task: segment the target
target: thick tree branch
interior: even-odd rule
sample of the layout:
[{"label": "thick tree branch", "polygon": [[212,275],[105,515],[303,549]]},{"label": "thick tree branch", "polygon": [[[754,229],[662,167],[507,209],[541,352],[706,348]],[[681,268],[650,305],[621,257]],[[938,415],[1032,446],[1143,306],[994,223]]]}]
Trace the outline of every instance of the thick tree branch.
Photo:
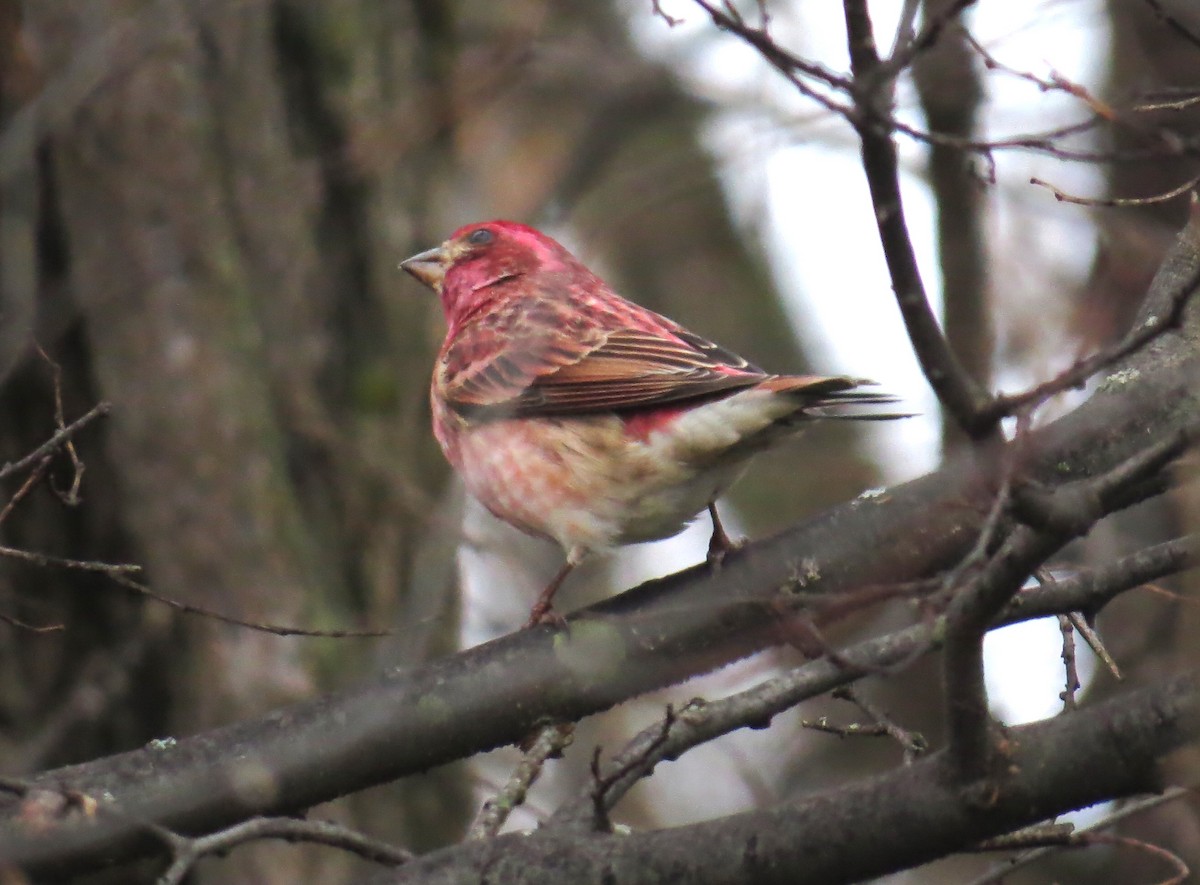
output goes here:
[{"label": "thick tree branch", "polygon": [[[719,736],[744,727],[761,727],[782,711],[846,685],[865,674],[890,668],[942,647],[945,621],[918,625],[884,636],[860,642],[839,651],[837,661],[824,657],[725,698],[708,702],[691,703],[638,733],[599,773],[606,786],[598,797],[592,788],[559,808],[551,818],[550,825],[602,829],[607,813],[638,780],[650,775],[658,764]],[[1120,593],[1154,579],[1200,565],[1200,536],[1192,535],[1141,550],[1102,568],[1087,570],[1061,581],[1046,581],[1038,587],[1019,593],[989,626],[996,627],[1063,612],[1084,611],[1095,614]]]},{"label": "thick tree branch", "polygon": [[697,885],[763,883],[830,885],[861,880],[920,864],[979,841],[1100,800],[1159,789],[1155,760],[1200,734],[1200,674],[1188,673],[1090,709],[1008,731],[1009,764],[985,802],[955,786],[954,765],[943,752],[856,785],[770,808],[685,827],[620,835],[565,833],[553,829],[439,850],[399,869],[372,876],[370,884],[419,882],[423,885],[475,885],[484,874],[491,885],[522,883],[682,881]]},{"label": "thick tree branch", "polygon": [[992,763],[992,724],[984,680],[983,638],[996,616],[1018,591],[1028,575],[1062,544],[1063,538],[1022,527],[1013,534],[989,564],[975,585],[965,588],[954,600],[947,614],[948,626],[943,671],[946,694],[947,727],[950,739],[950,758],[957,776],[964,782],[984,777],[990,772]]}]

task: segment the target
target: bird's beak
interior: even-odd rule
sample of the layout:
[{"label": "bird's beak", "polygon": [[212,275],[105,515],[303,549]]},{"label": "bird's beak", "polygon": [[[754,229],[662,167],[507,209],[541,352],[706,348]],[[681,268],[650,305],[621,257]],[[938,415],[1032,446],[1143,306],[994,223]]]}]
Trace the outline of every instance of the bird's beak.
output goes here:
[{"label": "bird's beak", "polygon": [[441,285],[447,268],[448,258],[444,245],[419,253],[401,262],[399,267],[436,292],[440,292]]}]

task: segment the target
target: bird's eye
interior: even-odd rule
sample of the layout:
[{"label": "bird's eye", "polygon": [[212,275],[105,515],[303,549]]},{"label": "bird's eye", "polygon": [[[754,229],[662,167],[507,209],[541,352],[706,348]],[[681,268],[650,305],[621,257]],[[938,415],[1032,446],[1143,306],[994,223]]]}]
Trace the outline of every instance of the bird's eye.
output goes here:
[{"label": "bird's eye", "polygon": [[495,238],[493,232],[485,228],[481,228],[472,232],[468,237],[468,242],[473,245],[486,245],[492,242]]}]

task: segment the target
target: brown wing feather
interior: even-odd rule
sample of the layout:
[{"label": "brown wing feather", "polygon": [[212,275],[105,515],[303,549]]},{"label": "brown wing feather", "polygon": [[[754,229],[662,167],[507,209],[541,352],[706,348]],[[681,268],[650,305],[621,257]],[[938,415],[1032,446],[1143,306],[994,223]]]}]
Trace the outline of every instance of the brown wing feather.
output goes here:
[{"label": "brown wing feather", "polygon": [[506,346],[481,361],[455,359],[462,368],[458,373],[447,371],[441,392],[456,411],[476,417],[545,417],[628,410],[687,400],[748,387],[770,377],[741,358],[688,332],[675,338],[636,329],[616,329],[568,339],[560,333],[508,340]]}]

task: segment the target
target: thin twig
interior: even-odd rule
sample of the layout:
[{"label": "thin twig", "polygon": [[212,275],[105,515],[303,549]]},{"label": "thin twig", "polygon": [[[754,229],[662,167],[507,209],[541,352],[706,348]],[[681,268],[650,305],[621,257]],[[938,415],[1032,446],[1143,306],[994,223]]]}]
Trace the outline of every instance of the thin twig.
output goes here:
[{"label": "thin twig", "polygon": [[6,613],[0,612],[0,621],[9,625],[15,628],[37,634],[59,632],[65,629],[65,624],[61,623],[57,623],[45,625],[36,625],[26,622]]},{"label": "thin twig", "polygon": [[485,801],[468,834],[468,839],[483,839],[495,837],[512,812],[524,802],[529,789],[537,779],[547,761],[560,755],[562,751],[573,739],[574,723],[558,723],[543,727],[514,770],[509,780],[501,791]]},{"label": "thin twig", "polygon": [[[1159,794],[1125,804],[1119,809],[1092,825],[1071,835],[1070,839],[1074,840],[1114,826],[1130,817],[1191,794],[1192,790],[1180,787],[1172,787]],[[998,865],[972,881],[968,885],[998,885],[1008,878],[1010,874],[1043,858],[1064,845],[1060,843],[1038,848]]]},{"label": "thin twig", "polygon": [[19,460],[0,467],[0,479],[3,479],[33,464],[46,455],[55,451],[82,429],[97,419],[109,413],[111,409],[111,403],[102,401],[81,417],[56,431],[47,441]]},{"label": "thin twig", "polygon": [[398,866],[412,859],[411,853],[334,822],[314,821],[283,817],[261,817],[248,820],[206,836],[189,838],[157,826],[148,828],[171,850],[174,859],[170,867],[157,881],[159,885],[179,885],[198,860],[207,855],[226,852],[248,842],[267,839],[314,843],[349,851],[367,860],[388,866]]},{"label": "thin twig", "polygon": [[1084,639],[1093,652],[1105,665],[1113,677],[1118,680],[1124,679],[1116,662],[1107,650],[1100,636],[1088,621],[1082,612],[1075,611],[1068,614],[1071,623],[1075,629]]},{"label": "thin twig", "polygon": [[1034,177],[1029,178],[1029,184],[1044,187],[1051,191],[1057,201],[1092,207],[1129,207],[1151,205],[1170,201],[1189,193],[1200,183],[1200,175],[1172,189],[1152,196],[1139,198],[1088,198],[1071,195],[1044,180]]},{"label": "thin twig", "polygon": [[928,750],[928,742],[922,734],[905,728],[896,723],[889,715],[876,705],[868,701],[854,688],[847,686],[835,690],[832,697],[845,699],[859,707],[873,722],[874,727],[881,729],[883,733],[899,743],[903,751],[904,764],[910,764],[922,755]]},{"label": "thin twig", "polygon": [[[1119,342],[1075,363],[1066,370],[1048,381],[1018,393],[995,396],[983,411],[983,419],[997,420],[1022,408],[1038,405],[1057,393],[1080,386],[1095,374],[1139,350],[1166,332],[1179,326],[1186,305],[1200,286],[1200,268],[1196,268],[1166,299],[1165,310],[1154,313],[1129,331]],[[1194,201],[1192,211],[1197,211]]]},{"label": "thin twig", "polygon": [[297,636],[327,638],[371,638],[391,635],[391,630],[321,630],[284,626],[246,620],[223,614],[204,607],[175,600],[157,593],[147,586],[132,579],[129,575],[141,572],[141,566],[72,559],[0,545],[0,555],[23,560],[44,567],[58,567],[101,574],[123,587],[158,603],[165,605],[182,613],[204,617],[240,627],[281,636]]},{"label": "thin twig", "polygon": [[0,524],[3,524],[15,509],[18,504],[27,496],[42,478],[53,459],[53,455],[46,455],[29,473],[21,486],[0,511]]},{"label": "thin twig", "polygon": [[322,630],[285,626],[246,620],[223,614],[201,606],[182,602],[160,595],[146,586],[120,573],[106,572],[107,576],[115,583],[147,598],[185,614],[198,616],[240,627],[279,636],[294,636],[324,638],[372,638],[392,635],[392,630],[358,630],[344,629]]},{"label": "thin twig", "polygon": [[[60,493],[60,497],[67,506],[77,506],[80,502],[79,491],[86,468],[76,451],[73,441],[70,437],[66,437],[63,446],[71,461],[73,469],[73,480],[67,493]],[[52,372],[55,423],[60,433],[66,428],[62,391],[62,370],[58,363],[51,358],[40,345],[36,345],[37,352],[50,367]]]},{"label": "thin twig", "polygon": [[1075,694],[1081,688],[1076,661],[1073,625],[1068,615],[1060,614],[1057,618],[1062,639],[1062,645],[1061,658],[1064,664],[1065,672],[1065,686],[1059,697],[1063,702],[1063,712],[1068,712],[1077,709]]},{"label": "thin twig", "polygon": [[662,19],[671,29],[685,21],[680,18],[676,18],[668,14],[661,6],[661,0],[651,0],[652,14]]},{"label": "thin twig", "polygon": [[1074,82],[1056,72],[1052,72],[1048,79],[1039,77],[1030,72],[1014,68],[998,60],[964,28],[964,38],[968,45],[979,55],[987,69],[999,71],[1034,84],[1043,92],[1062,92],[1080,99],[1099,117],[1111,121],[1118,117],[1117,112],[1109,105],[1096,97],[1082,85]]},{"label": "thin twig", "polygon": [[54,567],[105,574],[111,576],[141,572],[141,566],[130,564],[116,564],[99,561],[80,560],[0,545],[0,556],[22,560],[41,567]]},{"label": "thin twig", "polygon": [[970,851],[1002,851],[1025,850],[1044,846],[1059,847],[1067,844],[1069,839],[1075,834],[1075,826],[1069,823],[1052,823],[1050,824],[1038,824],[1021,830],[982,841],[971,847]]}]

